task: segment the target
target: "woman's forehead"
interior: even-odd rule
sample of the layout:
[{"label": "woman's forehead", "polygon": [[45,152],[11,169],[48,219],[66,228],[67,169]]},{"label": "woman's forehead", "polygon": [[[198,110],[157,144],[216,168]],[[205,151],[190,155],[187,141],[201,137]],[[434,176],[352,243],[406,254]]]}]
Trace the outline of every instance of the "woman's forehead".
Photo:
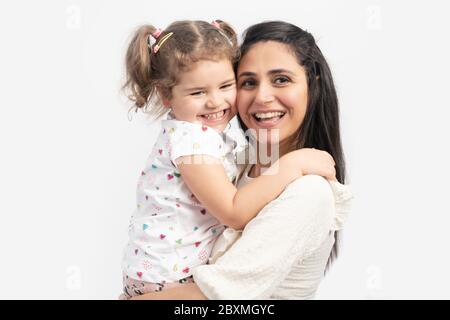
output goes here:
[{"label": "woman's forehead", "polygon": [[289,70],[292,72],[299,72],[303,71],[303,67],[298,62],[297,58],[292,50],[288,45],[273,41],[269,41],[265,42],[260,42],[253,45],[245,54],[241,59],[238,66],[238,75],[242,73],[267,73],[273,70]]}]

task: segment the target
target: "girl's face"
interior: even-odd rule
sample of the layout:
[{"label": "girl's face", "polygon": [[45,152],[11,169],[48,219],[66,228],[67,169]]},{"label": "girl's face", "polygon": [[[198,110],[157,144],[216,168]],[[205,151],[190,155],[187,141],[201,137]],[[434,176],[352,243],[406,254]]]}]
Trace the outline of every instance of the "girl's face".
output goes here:
[{"label": "girl's face", "polygon": [[235,75],[230,60],[223,59],[219,61],[203,60],[196,62],[190,70],[179,75],[178,84],[172,88],[172,98],[164,101],[165,105],[171,107],[176,119],[178,120],[201,124],[209,126],[219,131],[223,131],[228,123],[236,114],[235,102],[236,96]]},{"label": "girl's face", "polygon": [[302,123],[306,112],[308,90],[306,73],[304,69],[298,62],[294,54],[287,45],[272,41],[255,43],[241,59],[238,67],[237,78],[238,91],[237,106],[241,119],[248,128],[256,130],[258,141],[273,144],[279,142],[271,140],[272,129],[279,129],[280,155],[284,154],[286,150],[295,139],[295,134]]}]

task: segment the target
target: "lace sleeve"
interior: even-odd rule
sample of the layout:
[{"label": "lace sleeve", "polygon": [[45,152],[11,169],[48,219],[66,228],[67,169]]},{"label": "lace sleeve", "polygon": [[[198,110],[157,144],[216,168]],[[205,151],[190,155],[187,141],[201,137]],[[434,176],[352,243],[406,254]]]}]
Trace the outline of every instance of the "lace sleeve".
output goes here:
[{"label": "lace sleeve", "polygon": [[253,220],[248,223],[241,236],[225,254],[217,259],[215,264],[200,266],[194,270],[194,279],[204,294],[211,299],[267,299],[286,276],[294,263],[308,256],[317,249],[327,236],[332,228],[335,214],[335,207],[333,193],[327,181],[321,177],[310,175],[301,178],[291,183],[279,197],[267,205]]}]

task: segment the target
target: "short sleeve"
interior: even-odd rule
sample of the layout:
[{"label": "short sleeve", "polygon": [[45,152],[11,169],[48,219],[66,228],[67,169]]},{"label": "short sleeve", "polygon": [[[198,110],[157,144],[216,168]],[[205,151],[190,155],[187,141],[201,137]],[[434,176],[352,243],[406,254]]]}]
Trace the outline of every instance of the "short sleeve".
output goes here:
[{"label": "short sleeve", "polygon": [[224,136],[226,140],[227,141],[231,141],[233,145],[233,153],[238,154],[246,150],[246,149],[248,145],[248,141],[246,140],[244,131],[238,126],[234,126],[230,125],[227,129],[224,130]]},{"label": "short sleeve", "polygon": [[205,155],[220,159],[223,157],[224,142],[220,134],[214,129],[208,126],[181,121],[173,120],[168,120],[163,122],[163,134],[166,135],[169,142],[169,157],[174,164],[176,159],[183,156],[198,155]]}]

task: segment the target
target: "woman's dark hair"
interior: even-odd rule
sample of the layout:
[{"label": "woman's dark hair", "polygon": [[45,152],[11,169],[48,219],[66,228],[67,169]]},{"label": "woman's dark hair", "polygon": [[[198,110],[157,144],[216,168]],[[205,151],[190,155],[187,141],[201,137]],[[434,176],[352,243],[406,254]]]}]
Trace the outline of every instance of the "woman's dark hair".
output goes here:
[{"label": "woman's dark hair", "polygon": [[[287,45],[295,55],[299,64],[305,69],[308,86],[308,99],[306,113],[303,121],[296,133],[296,140],[295,149],[306,148],[314,148],[326,151],[332,156],[336,164],[336,178],[341,183],[345,183],[345,163],[340,135],[338,100],[330,68],[311,34],[292,24],[281,21],[270,21],[253,25],[245,31],[243,42],[240,49],[242,58],[255,44],[262,42],[273,41]],[[332,249],[327,265],[327,269],[338,255],[339,241],[340,236],[338,231],[335,231],[335,243]],[[246,129],[244,124],[239,117],[239,122]]]}]

